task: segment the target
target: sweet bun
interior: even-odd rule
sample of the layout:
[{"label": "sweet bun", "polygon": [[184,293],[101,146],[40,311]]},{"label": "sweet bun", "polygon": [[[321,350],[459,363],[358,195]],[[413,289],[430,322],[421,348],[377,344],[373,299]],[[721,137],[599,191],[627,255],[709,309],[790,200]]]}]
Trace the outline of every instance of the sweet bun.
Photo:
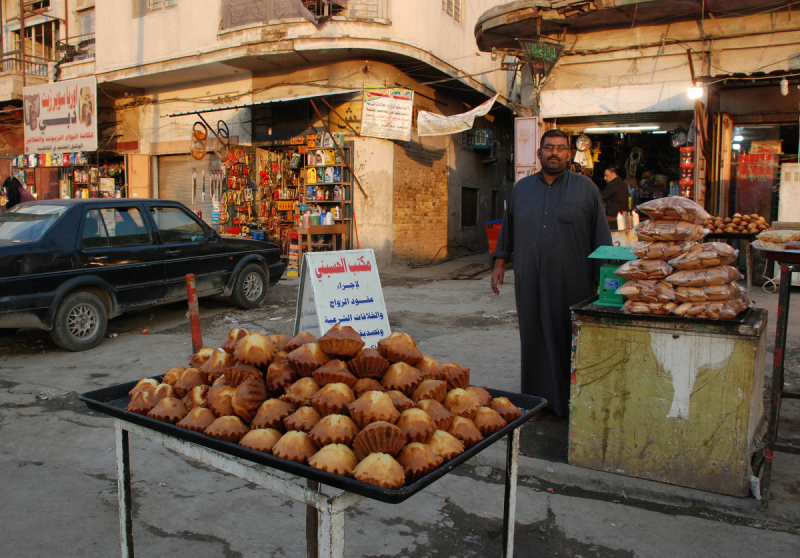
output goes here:
[{"label": "sweet bun", "polygon": [[214,350],[212,354],[198,370],[202,373],[205,379],[205,383],[213,383],[219,376],[223,375],[225,370],[235,365],[236,361],[233,355],[220,350]]},{"label": "sweet bun", "polygon": [[415,407],[415,403],[399,390],[391,390],[386,392],[396,409],[401,413],[406,410]]},{"label": "sweet bun", "polygon": [[296,381],[299,377],[295,370],[288,361],[280,363],[274,362],[268,367],[265,382],[267,390],[273,393],[283,394],[287,387]]},{"label": "sweet bun", "polygon": [[448,388],[446,381],[430,379],[423,379],[422,381],[413,392],[411,397],[413,401],[417,402],[424,399],[431,399],[440,402],[444,401],[447,394]]},{"label": "sweet bun", "polygon": [[443,458],[444,461],[448,461],[464,452],[464,444],[457,438],[447,432],[440,430],[436,430],[428,444],[435,454]]},{"label": "sweet bun", "polygon": [[426,443],[430,440],[437,428],[436,425],[428,413],[420,409],[415,408],[402,412],[395,425],[403,431],[407,437],[409,442],[419,442]]},{"label": "sweet bun", "polygon": [[159,401],[153,396],[153,392],[143,390],[134,394],[126,408],[129,411],[138,414],[145,415],[156,406]]},{"label": "sweet bun", "polygon": [[310,432],[317,423],[321,420],[321,416],[317,410],[312,407],[306,406],[305,406],[299,408],[283,420],[284,425],[287,431],[297,431]]},{"label": "sweet bun", "polygon": [[350,326],[342,326],[338,323],[333,326],[319,339],[318,343],[324,352],[329,355],[346,358],[355,356],[364,346],[365,343],[358,332]]},{"label": "sweet bun", "polygon": [[382,357],[379,352],[371,348],[364,348],[353,358],[348,363],[350,370],[359,378],[369,378],[380,379],[390,365],[389,361]]},{"label": "sweet bun", "polygon": [[245,363],[237,362],[234,366],[225,370],[224,375],[228,384],[232,387],[237,387],[247,379],[252,378],[264,384],[263,373],[259,369],[254,366]]},{"label": "sweet bun", "polygon": [[482,406],[478,410],[472,420],[477,428],[484,437],[491,435],[506,426],[507,422],[501,417],[499,413],[490,407]]},{"label": "sweet bun", "polygon": [[422,359],[422,354],[417,347],[412,336],[408,334],[399,332],[394,332],[387,337],[378,342],[377,347],[379,352],[392,363],[404,362],[412,366]]},{"label": "sweet bun", "polygon": [[278,399],[268,399],[262,403],[251,423],[251,427],[255,429],[265,429],[270,428],[284,430],[283,420],[295,411],[295,407],[292,403]]},{"label": "sweet bun", "polygon": [[452,422],[454,415],[449,411],[440,403],[434,400],[421,400],[417,402],[417,408],[422,410],[430,416],[436,426],[437,430],[441,430],[446,431]]},{"label": "sweet bun", "polygon": [[394,424],[401,415],[395,408],[391,400],[388,395],[382,392],[375,391],[371,391],[366,393],[347,406],[348,410],[355,423],[362,429],[371,423],[380,421],[384,421]]},{"label": "sweet bun", "polygon": [[345,383],[332,383],[324,386],[315,394],[311,398],[311,405],[323,416],[334,414],[342,414],[346,412],[347,406],[356,399],[351,389]]},{"label": "sweet bun", "polygon": [[231,387],[224,383],[217,383],[210,387],[207,393],[208,407],[219,417],[233,415],[235,414],[232,404],[232,398],[235,392],[236,388]]},{"label": "sweet bun", "polygon": [[455,416],[447,432],[460,440],[467,449],[484,439],[483,436],[473,422],[469,419],[459,416]]},{"label": "sweet bun", "polygon": [[306,432],[298,431],[287,431],[275,445],[272,449],[273,455],[281,458],[300,463],[306,463],[318,450],[317,446],[315,445]]},{"label": "sweet bun", "polygon": [[508,423],[520,417],[522,413],[516,406],[512,404],[508,398],[504,397],[497,397],[492,399],[489,406],[494,410]]},{"label": "sweet bun", "polygon": [[446,375],[443,371],[441,365],[432,357],[428,355],[424,355],[421,360],[414,365],[419,370],[422,375],[423,379],[446,380]]},{"label": "sweet bun", "polygon": [[173,386],[179,379],[181,375],[186,368],[181,366],[171,367],[163,377],[162,382]]},{"label": "sweet bun", "polygon": [[286,334],[274,334],[266,336],[275,349],[277,353],[278,352],[284,351],[285,347],[291,340],[293,336]]},{"label": "sweet bun", "polygon": [[385,392],[386,390],[375,378],[360,378],[352,388],[355,395],[359,397],[370,391],[376,391]]},{"label": "sweet bun", "polygon": [[306,406],[311,405],[311,397],[320,390],[320,386],[310,377],[305,377],[298,380],[286,388],[286,392],[281,399],[291,402],[298,406]]},{"label": "sweet bun", "polygon": [[467,418],[472,418],[481,405],[478,396],[465,390],[460,388],[456,388],[449,391],[443,403],[444,407],[456,416],[463,416]]},{"label": "sweet bun", "polygon": [[289,361],[301,377],[310,377],[314,371],[329,361],[329,357],[325,354],[317,343],[306,343],[289,353]]},{"label": "sweet bun", "polygon": [[176,424],[185,417],[188,412],[183,404],[179,399],[167,397],[159,401],[157,405],[147,413],[148,417],[153,419]]},{"label": "sweet bun", "polygon": [[275,364],[279,364],[288,363],[288,352],[285,350],[281,351],[274,353],[272,363]]},{"label": "sweet bun", "polygon": [[205,429],[205,434],[215,438],[234,443],[238,443],[241,439],[250,429],[238,416],[232,415],[218,417],[210,426]]},{"label": "sweet bun", "polygon": [[413,483],[435,469],[443,463],[444,459],[436,454],[428,444],[413,442],[403,448],[396,458],[397,462],[404,468],[406,482]]},{"label": "sweet bun", "polygon": [[378,421],[370,424],[361,431],[355,438],[353,442],[353,449],[365,456],[374,453],[385,453],[394,456],[406,445],[407,441],[405,433],[398,427],[390,423],[383,421]]},{"label": "sweet bun", "polygon": [[249,377],[235,389],[231,402],[234,413],[247,423],[252,421],[261,405],[267,398],[267,392],[264,384],[250,377]]},{"label": "sweet bun", "polygon": [[382,453],[374,453],[369,455],[354,468],[354,477],[359,481],[386,489],[396,490],[402,487],[405,482],[405,473],[403,468],[392,456]]},{"label": "sweet bun", "polygon": [[132,398],[136,393],[143,392],[147,392],[154,393],[159,384],[157,380],[150,378],[144,378],[139,380],[135,386],[128,393]]},{"label": "sweet bun", "polygon": [[195,368],[199,368],[209,360],[216,350],[211,347],[203,347],[196,353],[190,357],[190,366]]},{"label": "sweet bun", "polygon": [[477,396],[482,407],[483,406],[488,406],[492,398],[489,392],[485,388],[477,386],[469,386],[465,390]]},{"label": "sweet bun", "polygon": [[257,366],[266,366],[271,360],[276,350],[264,334],[256,333],[251,333],[240,339],[236,345],[234,355],[238,361]]},{"label": "sweet bun", "polygon": [[346,363],[338,359],[334,359],[313,371],[312,376],[321,387],[331,383],[345,383],[350,389],[354,386],[358,379],[350,372]]},{"label": "sweet bun", "polygon": [[327,472],[344,476],[352,477],[354,470],[358,463],[358,459],[350,448],[342,444],[331,444],[325,446],[316,453],[308,460],[308,464],[316,469]]},{"label": "sweet bun", "polygon": [[198,386],[206,384],[205,375],[200,370],[193,368],[186,368],[180,376],[180,378],[174,383],[173,387],[177,396],[180,397],[184,397],[189,391]]},{"label": "sweet bun", "polygon": [[239,445],[257,451],[267,453],[271,453],[273,448],[282,437],[282,433],[275,429],[269,428],[264,429],[252,429],[243,436],[239,441]]},{"label": "sweet bun", "polygon": [[294,337],[287,342],[284,347],[284,352],[290,353],[298,348],[302,345],[308,343],[317,343],[317,338],[312,334],[307,332],[303,332]]},{"label": "sweet bun", "polygon": [[217,418],[210,409],[202,407],[194,407],[187,413],[185,417],[178,422],[177,426],[197,432],[204,432]]},{"label": "sweet bun", "polygon": [[463,368],[452,362],[449,362],[442,364],[442,370],[447,376],[447,382],[450,388],[465,388],[469,386],[470,372],[470,368]]},{"label": "sweet bun", "polygon": [[422,379],[421,373],[414,367],[404,362],[400,362],[391,365],[387,370],[382,378],[381,383],[387,390],[398,390],[407,395],[411,395],[416,387],[421,383]]},{"label": "sweet bun", "polygon": [[353,441],[359,432],[359,428],[349,416],[335,414],[323,417],[310,431],[309,435],[316,445],[320,447],[330,444],[341,444],[350,445]]},{"label": "sweet bun", "polygon": [[230,354],[234,354],[237,343],[244,337],[250,333],[247,329],[241,328],[233,328],[229,333],[226,339],[221,346],[222,350]]},{"label": "sweet bun", "polygon": [[157,401],[159,401],[167,397],[178,398],[172,386],[171,385],[162,383],[158,385],[152,395]]}]

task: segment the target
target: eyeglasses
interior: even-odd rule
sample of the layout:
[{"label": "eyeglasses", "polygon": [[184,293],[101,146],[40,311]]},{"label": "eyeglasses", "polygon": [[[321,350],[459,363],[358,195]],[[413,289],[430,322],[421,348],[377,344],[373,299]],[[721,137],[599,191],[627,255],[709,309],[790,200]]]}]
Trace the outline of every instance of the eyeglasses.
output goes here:
[{"label": "eyeglasses", "polygon": [[560,153],[563,153],[569,150],[569,145],[554,145],[548,144],[541,147],[543,151],[551,152],[556,151]]}]

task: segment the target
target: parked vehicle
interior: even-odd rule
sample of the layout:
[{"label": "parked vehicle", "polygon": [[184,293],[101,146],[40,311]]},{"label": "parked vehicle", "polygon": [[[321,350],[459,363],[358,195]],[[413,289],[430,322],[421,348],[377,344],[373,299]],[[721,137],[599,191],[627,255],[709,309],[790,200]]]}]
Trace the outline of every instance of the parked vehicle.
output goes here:
[{"label": "parked vehicle", "polygon": [[220,236],[183,205],[173,201],[146,199],[73,199],[23,203],[0,215],[0,328],[36,328],[48,330],[56,344],[67,350],[80,351],[95,347],[104,337],[108,320],[127,311],[187,299],[185,275],[195,274],[198,297],[221,294],[229,297],[240,308],[255,308],[265,299],[267,287],[278,282],[285,268],[276,245],[268,242]]}]

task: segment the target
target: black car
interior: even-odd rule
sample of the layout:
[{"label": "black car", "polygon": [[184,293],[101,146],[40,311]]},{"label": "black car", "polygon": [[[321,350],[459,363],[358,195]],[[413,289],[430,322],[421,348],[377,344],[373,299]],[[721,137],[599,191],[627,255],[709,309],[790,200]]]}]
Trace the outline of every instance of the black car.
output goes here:
[{"label": "black car", "polygon": [[267,287],[278,282],[285,268],[276,245],[268,242],[220,236],[183,205],[173,201],[149,199],[75,199],[23,203],[0,215],[0,328],[37,328],[50,331],[54,342],[62,348],[74,351],[86,350],[98,344],[105,334],[108,319],[130,310],[187,299],[186,274],[195,274],[198,297],[222,294],[230,297],[238,307],[254,308],[264,300]]}]

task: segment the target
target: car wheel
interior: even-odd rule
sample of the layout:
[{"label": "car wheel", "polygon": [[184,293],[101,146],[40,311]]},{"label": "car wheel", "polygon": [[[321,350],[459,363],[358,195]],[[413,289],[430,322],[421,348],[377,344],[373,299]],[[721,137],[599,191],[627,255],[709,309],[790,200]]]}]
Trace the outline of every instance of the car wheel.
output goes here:
[{"label": "car wheel", "polygon": [[101,342],[106,331],[107,325],[107,312],[105,306],[96,295],[86,292],[78,292],[66,296],[60,303],[55,316],[54,328],[51,333],[51,337],[55,344],[66,350],[73,351],[83,351],[93,348]]},{"label": "car wheel", "polygon": [[240,308],[247,309],[255,308],[261,304],[265,297],[268,283],[266,274],[260,266],[256,264],[250,264],[245,266],[239,274],[236,280],[231,297],[234,304]]}]

